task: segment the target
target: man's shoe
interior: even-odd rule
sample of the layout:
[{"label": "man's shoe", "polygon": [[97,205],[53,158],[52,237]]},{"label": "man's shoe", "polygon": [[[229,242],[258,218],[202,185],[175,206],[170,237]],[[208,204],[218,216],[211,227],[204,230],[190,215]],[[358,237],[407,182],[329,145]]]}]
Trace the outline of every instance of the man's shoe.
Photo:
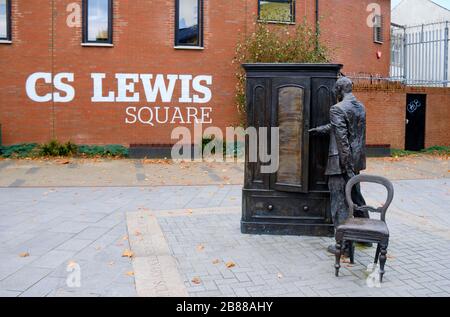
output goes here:
[{"label": "man's shoe", "polygon": [[[336,254],[336,248],[334,244],[327,246],[327,251],[332,254]],[[343,251],[343,255],[346,257],[349,257],[349,248],[347,247],[345,247]]]}]

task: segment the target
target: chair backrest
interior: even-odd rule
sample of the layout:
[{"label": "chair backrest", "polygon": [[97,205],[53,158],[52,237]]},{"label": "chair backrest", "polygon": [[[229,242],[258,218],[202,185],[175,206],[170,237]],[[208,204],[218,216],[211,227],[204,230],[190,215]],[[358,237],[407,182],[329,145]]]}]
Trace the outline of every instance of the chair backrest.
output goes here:
[{"label": "chair backrest", "polygon": [[[346,186],[345,193],[347,202],[349,207],[350,215],[352,218],[355,209],[360,210],[366,210],[372,212],[377,212],[381,214],[380,220],[385,221],[385,216],[386,212],[392,201],[394,196],[394,189],[392,183],[387,179],[383,177],[371,175],[362,174],[354,177],[349,180]],[[352,188],[357,184],[362,182],[377,183],[383,185],[387,190],[387,197],[386,201],[382,206],[378,208],[374,208],[369,206],[359,206],[355,205],[353,201],[351,196]]]}]

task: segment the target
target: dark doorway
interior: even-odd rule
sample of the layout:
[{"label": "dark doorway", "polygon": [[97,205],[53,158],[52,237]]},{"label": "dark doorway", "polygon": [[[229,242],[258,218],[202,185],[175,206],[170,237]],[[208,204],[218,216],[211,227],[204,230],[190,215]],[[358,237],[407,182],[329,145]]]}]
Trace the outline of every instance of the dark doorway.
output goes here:
[{"label": "dark doorway", "polygon": [[425,129],[426,107],[426,94],[407,94],[406,115],[406,122],[405,149],[412,151],[419,151],[424,149],[425,143]]}]

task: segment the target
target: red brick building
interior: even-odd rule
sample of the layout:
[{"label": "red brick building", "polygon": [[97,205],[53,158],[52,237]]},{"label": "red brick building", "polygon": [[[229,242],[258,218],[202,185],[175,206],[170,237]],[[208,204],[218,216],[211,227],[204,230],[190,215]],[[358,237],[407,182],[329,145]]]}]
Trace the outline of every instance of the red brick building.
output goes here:
[{"label": "red brick building", "polygon": [[[259,19],[277,20],[292,27],[306,18],[312,26],[320,16],[320,27],[324,42],[332,49],[333,61],[344,64],[343,72],[388,75],[390,53],[389,42],[390,0],[378,0],[379,7],[373,7],[372,0],[279,0],[269,1],[247,0],[38,0],[0,0],[0,123],[2,127],[2,140],[4,145],[25,142],[46,142],[53,138],[83,144],[171,144],[171,130],[178,125],[192,126],[195,118],[219,127],[231,126],[239,120],[235,104],[236,66],[232,64],[236,45],[243,35],[251,33]],[[374,14],[382,16],[383,27],[376,29],[368,25]],[[272,17],[268,10],[272,5],[283,12]]]}]

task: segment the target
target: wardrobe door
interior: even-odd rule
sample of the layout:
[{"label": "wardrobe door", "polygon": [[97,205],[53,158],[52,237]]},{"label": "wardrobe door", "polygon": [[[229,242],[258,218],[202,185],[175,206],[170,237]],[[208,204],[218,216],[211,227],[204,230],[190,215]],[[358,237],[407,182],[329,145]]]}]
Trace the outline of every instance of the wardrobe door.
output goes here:
[{"label": "wardrobe door", "polygon": [[[308,188],[308,154],[309,143],[308,139],[310,100],[310,79],[306,78],[291,78],[274,78],[272,84],[272,108],[273,126],[279,128],[279,166],[278,170],[272,177],[272,184],[273,188],[279,191],[296,192],[307,192]],[[272,151],[276,149],[271,145]]]},{"label": "wardrobe door", "polygon": [[[311,89],[312,93],[311,98],[311,127],[316,127],[330,123],[329,112],[331,106],[336,103],[336,99],[333,90],[336,78],[327,78],[322,77],[320,78],[312,78],[312,85]],[[326,192],[328,191],[327,178],[325,174],[328,158],[329,138],[330,140],[329,134],[324,135],[318,134],[312,134],[310,137],[310,148],[309,152],[310,162],[314,162],[309,169],[310,180],[309,181],[309,190]]]},{"label": "wardrobe door", "polygon": [[[247,115],[247,119],[250,127],[254,127],[258,134],[261,128],[270,128],[270,80],[265,78],[253,78],[248,80],[247,89]],[[261,170],[262,163],[258,154],[257,157],[257,161],[250,162],[249,155],[251,149],[249,147],[252,142],[248,141],[249,136],[246,136],[246,161],[248,165],[246,169],[246,188],[269,189],[270,175],[262,173]],[[258,136],[258,141],[257,148],[252,151],[258,151],[261,141]]]}]

